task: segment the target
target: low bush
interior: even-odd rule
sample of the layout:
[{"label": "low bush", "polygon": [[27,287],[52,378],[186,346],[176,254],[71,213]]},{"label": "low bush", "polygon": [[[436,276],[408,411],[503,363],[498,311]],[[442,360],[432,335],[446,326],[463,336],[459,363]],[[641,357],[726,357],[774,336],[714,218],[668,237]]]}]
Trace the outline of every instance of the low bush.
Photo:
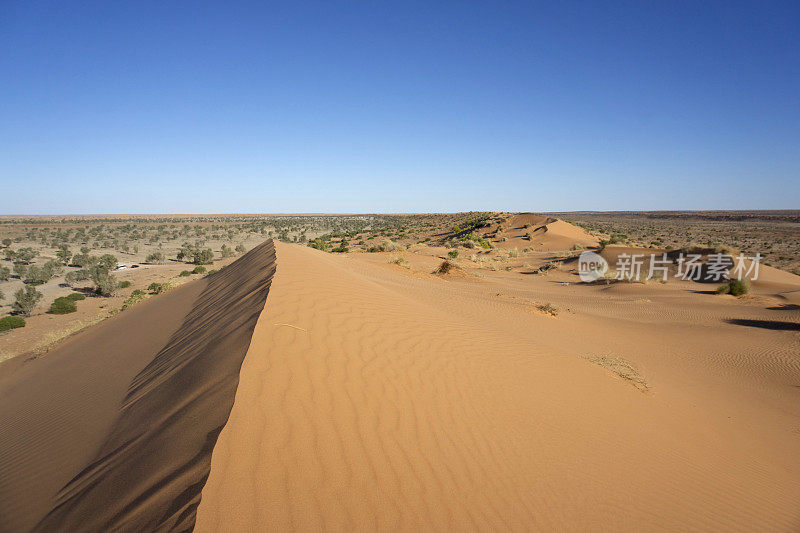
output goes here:
[{"label": "low bush", "polygon": [[459,254],[458,250],[453,249],[448,252],[448,256],[452,259],[453,259],[457,258]]},{"label": "low bush", "polygon": [[191,274],[201,274],[205,273],[207,269],[203,266],[196,266],[191,272]]},{"label": "low bush", "polygon": [[25,326],[25,322],[24,318],[17,316],[7,316],[0,319],[0,332],[8,331],[12,329],[20,328]]},{"label": "low bush", "polygon": [[144,300],[146,296],[144,292],[139,289],[135,289],[131,294],[122,304],[122,311]]},{"label": "low bush", "polygon": [[131,282],[126,280],[127,281],[120,281],[118,287],[121,288],[126,288],[131,286]]},{"label": "low bush", "polygon": [[74,301],[79,301],[87,299],[85,298],[87,297],[83,294],[78,292],[74,292],[69,294],[65,297],[67,298]]},{"label": "low bush", "polygon": [[747,280],[740,280],[732,280],[726,284],[722,285],[716,290],[717,294],[729,294],[738,297],[749,293],[750,285]]},{"label": "low bush", "polygon": [[191,275],[191,272],[187,270],[184,270],[180,272],[179,276],[182,277],[187,277]]},{"label": "low bush", "polygon": [[47,312],[49,314],[67,314],[72,313],[77,311],[77,305],[75,301],[67,297],[59,297],[54,300]]},{"label": "low bush", "polygon": [[163,292],[163,284],[155,282],[153,282],[148,286],[148,290],[156,294]]}]

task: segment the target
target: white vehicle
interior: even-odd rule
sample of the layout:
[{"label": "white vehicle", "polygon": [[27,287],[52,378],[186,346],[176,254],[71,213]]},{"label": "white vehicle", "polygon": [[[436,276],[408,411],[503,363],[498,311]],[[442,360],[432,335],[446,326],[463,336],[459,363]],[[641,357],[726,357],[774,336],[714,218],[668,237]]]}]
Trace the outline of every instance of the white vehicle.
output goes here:
[{"label": "white vehicle", "polygon": [[125,264],[118,264],[115,268],[114,270],[122,270],[127,269],[127,265]]}]

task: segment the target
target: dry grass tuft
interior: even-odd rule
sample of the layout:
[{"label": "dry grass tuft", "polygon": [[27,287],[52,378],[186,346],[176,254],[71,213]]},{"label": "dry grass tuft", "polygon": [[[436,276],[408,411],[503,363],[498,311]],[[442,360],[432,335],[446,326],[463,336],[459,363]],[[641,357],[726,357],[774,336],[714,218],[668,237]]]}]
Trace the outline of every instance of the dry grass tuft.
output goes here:
[{"label": "dry grass tuft", "polygon": [[612,371],[622,378],[628,381],[640,390],[644,391],[649,388],[646,381],[638,372],[632,364],[620,357],[616,356],[600,356],[596,357],[590,356],[583,357],[593,363],[608,369]]},{"label": "dry grass tuft", "polygon": [[552,316],[557,316],[559,312],[559,308],[555,306],[550,303],[546,303],[544,304],[540,304],[536,306],[539,311],[549,314]]},{"label": "dry grass tuft", "polygon": [[454,262],[448,260],[444,260],[433,272],[435,274],[446,274],[450,272],[459,268]]},{"label": "dry grass tuft", "polygon": [[410,269],[410,265],[408,261],[402,256],[394,256],[390,258],[389,262],[390,264],[394,264],[400,266],[404,268]]}]

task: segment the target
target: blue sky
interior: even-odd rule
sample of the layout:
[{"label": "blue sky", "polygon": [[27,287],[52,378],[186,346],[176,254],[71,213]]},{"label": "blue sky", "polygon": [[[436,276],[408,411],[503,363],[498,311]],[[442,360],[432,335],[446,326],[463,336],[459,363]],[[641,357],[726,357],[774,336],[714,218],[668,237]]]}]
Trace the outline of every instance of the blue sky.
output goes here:
[{"label": "blue sky", "polygon": [[0,2],[0,214],[78,213],[397,212],[500,210],[800,209],[800,4],[793,2],[421,2],[216,3],[170,2]]}]

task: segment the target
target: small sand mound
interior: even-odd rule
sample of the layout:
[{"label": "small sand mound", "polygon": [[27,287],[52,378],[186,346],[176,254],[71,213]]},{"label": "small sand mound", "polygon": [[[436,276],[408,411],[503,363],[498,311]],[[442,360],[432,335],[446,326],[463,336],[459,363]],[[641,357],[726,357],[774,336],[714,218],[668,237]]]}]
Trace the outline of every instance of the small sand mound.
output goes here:
[{"label": "small sand mound", "polygon": [[499,230],[494,235],[493,244],[500,248],[531,248],[541,251],[568,250],[586,248],[598,246],[598,239],[588,233],[583,229],[568,222],[551,217],[529,213],[520,213],[510,217],[499,225]]}]

